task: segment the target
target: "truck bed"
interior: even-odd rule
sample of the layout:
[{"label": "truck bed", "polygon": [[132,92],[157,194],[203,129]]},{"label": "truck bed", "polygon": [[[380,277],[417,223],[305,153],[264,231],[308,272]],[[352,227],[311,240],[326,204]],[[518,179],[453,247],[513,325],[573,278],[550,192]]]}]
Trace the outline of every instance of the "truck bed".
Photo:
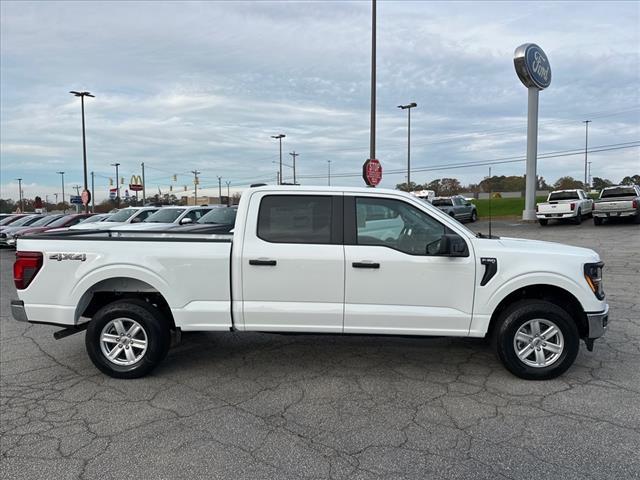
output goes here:
[{"label": "truck bed", "polygon": [[228,330],[231,326],[230,257],[232,245],[232,235],[143,232],[92,231],[71,231],[28,237],[20,240],[19,251],[43,252],[43,264],[35,279],[21,294],[28,318],[35,322],[75,325],[82,322],[81,316],[95,293],[110,293],[121,287],[124,280],[135,292],[159,292],[170,307],[176,325],[184,330]]}]

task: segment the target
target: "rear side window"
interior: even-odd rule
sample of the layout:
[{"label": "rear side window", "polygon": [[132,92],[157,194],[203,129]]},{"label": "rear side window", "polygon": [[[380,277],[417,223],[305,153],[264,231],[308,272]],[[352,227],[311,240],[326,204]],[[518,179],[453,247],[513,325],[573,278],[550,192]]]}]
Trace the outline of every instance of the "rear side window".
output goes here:
[{"label": "rear side window", "polygon": [[580,199],[578,192],[558,192],[554,193],[551,193],[548,200],[550,201],[571,200],[576,199]]},{"label": "rear side window", "polygon": [[272,195],[263,197],[260,206],[258,217],[258,237],[268,242],[281,243],[326,244],[331,244],[332,206],[332,196],[292,195]]}]

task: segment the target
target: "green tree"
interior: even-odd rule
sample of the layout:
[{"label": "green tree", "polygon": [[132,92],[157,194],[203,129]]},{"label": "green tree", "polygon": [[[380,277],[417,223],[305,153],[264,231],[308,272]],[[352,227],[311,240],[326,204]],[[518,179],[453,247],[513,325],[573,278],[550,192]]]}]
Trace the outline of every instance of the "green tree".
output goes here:
[{"label": "green tree", "polygon": [[455,195],[460,192],[462,187],[458,179],[454,178],[444,178],[441,180],[440,191],[439,195],[448,196]]},{"label": "green tree", "polygon": [[414,182],[407,183],[405,182],[397,184],[395,188],[399,190],[407,192],[411,192],[420,189],[420,185],[419,185]]},{"label": "green tree", "polygon": [[624,185],[640,185],[640,175],[635,175],[631,176],[625,176],[620,183]]},{"label": "green tree", "polygon": [[441,183],[441,179],[437,179],[425,184],[422,189],[430,190],[434,191],[435,195],[437,196],[441,195],[441,190],[442,186]]},{"label": "green tree", "polygon": [[598,177],[593,177],[592,181],[592,185],[593,189],[597,190],[601,190],[606,187],[614,185],[612,184],[614,183],[609,180]]},{"label": "green tree", "polygon": [[570,176],[565,176],[558,179],[553,185],[556,190],[581,189],[585,188],[583,182],[577,180]]}]

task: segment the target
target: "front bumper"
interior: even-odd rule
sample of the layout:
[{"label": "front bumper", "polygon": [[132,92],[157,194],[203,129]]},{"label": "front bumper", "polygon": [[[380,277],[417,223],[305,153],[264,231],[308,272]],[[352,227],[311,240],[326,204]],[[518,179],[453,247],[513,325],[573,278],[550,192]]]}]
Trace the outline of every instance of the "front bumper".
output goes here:
[{"label": "front bumper", "polygon": [[25,311],[24,302],[20,300],[11,300],[11,312],[14,319],[20,322],[27,322],[29,321]]},{"label": "front bumper", "polygon": [[587,312],[586,317],[587,315],[588,337],[590,339],[595,339],[603,336],[607,329],[608,325],[608,321],[609,307],[607,303],[604,311],[600,312]]}]

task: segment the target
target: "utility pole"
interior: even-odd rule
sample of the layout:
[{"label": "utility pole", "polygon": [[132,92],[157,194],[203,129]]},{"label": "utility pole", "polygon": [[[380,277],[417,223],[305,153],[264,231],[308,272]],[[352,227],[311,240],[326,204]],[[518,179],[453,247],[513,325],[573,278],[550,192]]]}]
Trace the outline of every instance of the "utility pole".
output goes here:
[{"label": "utility pole", "polygon": [[66,213],[65,194],[64,193],[64,176],[65,172],[61,171],[60,171],[56,173],[61,175],[61,177],[62,195],[63,213]]},{"label": "utility pole", "polygon": [[116,179],[116,186],[117,190],[116,195],[116,208],[119,208],[120,202],[120,181],[119,177],[118,168],[120,165],[120,163],[115,163],[110,165],[115,167],[116,176],[115,181]]},{"label": "utility pole", "polygon": [[408,115],[408,129],[407,134],[408,132],[407,149],[407,185],[409,186],[411,182],[410,171],[410,141],[411,135],[410,137],[411,131],[411,109],[417,107],[417,104],[414,102],[406,105],[400,105],[397,107],[403,110],[407,109]]},{"label": "utility pole", "polygon": [[279,141],[279,171],[278,184],[280,185],[282,182],[282,177],[283,179],[282,172],[282,138],[284,138],[287,136],[284,134],[277,134],[279,135],[271,136],[271,138],[280,140]]},{"label": "utility pole", "polygon": [[[81,186],[77,185],[76,184],[73,188],[77,189],[76,190],[76,196],[80,196],[80,191]],[[77,204],[75,204],[76,213],[79,213],[79,205]]]},{"label": "utility pole", "polygon": [[54,193],[55,198],[56,200],[55,199],[56,203],[56,207],[58,203],[58,193]]},{"label": "utility pole", "polygon": [[297,184],[296,179],[296,157],[300,155],[294,151],[289,154],[293,157],[293,182],[295,186]]},{"label": "utility pole", "polygon": [[197,205],[197,189],[199,180],[198,179],[198,175],[202,172],[195,170],[190,172],[194,174],[194,193],[195,197],[194,201],[194,205]]},{"label": "utility pole", "polygon": [[331,160],[328,160],[328,186],[331,186]]},{"label": "utility pole", "polygon": [[17,180],[19,183],[19,198],[20,210],[22,214],[24,211],[23,199],[21,183],[22,182],[22,178],[18,178]]},{"label": "utility pole", "polygon": [[231,202],[230,195],[230,181],[226,181],[227,191],[227,206],[230,206]]},{"label": "utility pole", "polygon": [[372,34],[371,57],[371,109],[370,132],[370,152],[369,159],[376,159],[376,151],[375,153],[376,145],[376,0],[372,0]]},{"label": "utility pole", "polygon": [[142,175],[142,184],[143,190],[142,188],[143,196],[143,206],[146,202],[146,190],[145,175],[144,162],[141,163]]},{"label": "utility pole", "polygon": [[591,166],[592,162],[590,160],[588,163],[588,185],[587,183],[588,191],[592,190],[591,189],[591,184],[592,180],[591,173]]},{"label": "utility pole", "polygon": [[583,121],[584,125],[585,123],[585,149],[584,164],[584,168],[585,188],[587,188],[588,176],[587,172],[588,144],[588,127],[591,122],[590,120]]},{"label": "utility pole", "polygon": [[[87,163],[86,152],[85,125],[84,102],[84,97],[86,96],[94,98],[96,97],[89,92],[85,91],[82,92],[72,91],[70,93],[77,97],[81,98],[82,125],[83,158],[84,184],[84,191],[88,191]],[[89,212],[88,202],[85,206],[85,213]]]},{"label": "utility pole", "polygon": [[91,199],[92,209],[92,213],[95,213],[95,197],[94,188],[95,184],[94,177],[94,173],[92,170],[91,175]]},{"label": "utility pole", "polygon": [[221,177],[219,176],[217,176],[219,185],[219,203],[221,206],[222,202],[222,198],[221,181]]}]

